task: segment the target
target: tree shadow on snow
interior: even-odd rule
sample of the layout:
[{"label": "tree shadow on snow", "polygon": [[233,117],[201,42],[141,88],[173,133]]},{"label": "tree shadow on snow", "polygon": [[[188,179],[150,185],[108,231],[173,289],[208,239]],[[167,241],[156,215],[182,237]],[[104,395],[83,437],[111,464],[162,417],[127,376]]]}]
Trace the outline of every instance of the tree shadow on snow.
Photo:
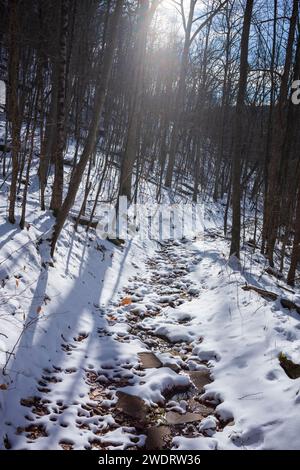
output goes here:
[{"label": "tree shadow on snow", "polygon": [[[42,268],[36,286],[28,313],[27,323],[32,321],[22,336],[15,356],[11,358],[8,370],[17,371],[14,388],[6,397],[4,421],[12,424],[3,426],[3,432],[7,434],[13,446],[18,444],[18,437],[15,433],[17,426],[27,426],[31,423],[26,420],[25,415],[30,415],[36,423],[37,419],[45,425],[48,434],[48,438],[38,443],[40,448],[50,448],[55,445],[59,436],[68,434],[68,429],[62,426],[62,419],[66,421],[64,426],[68,425],[68,416],[76,414],[78,403],[83,400],[89,401],[88,395],[80,400],[80,388],[85,376],[86,370],[97,370],[97,364],[90,357],[90,350],[98,351],[100,360],[102,344],[97,331],[97,327],[107,325],[106,320],[99,318],[103,316],[103,311],[98,307],[102,302],[105,273],[112,265],[112,254],[114,250],[106,252],[104,261],[101,253],[97,251],[92,244],[88,247],[89,240],[87,236],[79,264],[78,256],[72,260],[72,254],[68,253],[67,263],[68,269],[79,265],[79,273],[73,280],[71,289],[58,305],[58,310],[47,314],[47,306],[40,307],[47,293],[49,279],[53,285],[55,281],[51,275],[52,267]],[[38,383],[43,375],[49,375],[45,368],[53,372],[53,367],[58,370],[63,382],[56,384],[49,383],[49,389],[53,391],[53,397],[57,398],[55,391],[57,389],[66,408],[56,421],[50,420],[54,412],[39,418],[27,408],[20,406],[20,400],[32,396],[50,400],[49,409],[57,405],[52,400],[52,392],[46,393],[38,390]],[[110,351],[110,356],[117,359],[120,355],[120,344],[108,335],[104,343]],[[113,296],[119,284],[125,262],[130,246],[124,251],[124,257],[117,273],[112,293]],[[77,349],[67,351],[62,345],[73,345],[75,337],[84,332],[88,333],[87,338],[78,344]],[[71,365],[74,369],[69,374],[65,369]],[[58,245],[58,250],[63,245],[63,239]],[[73,250],[73,240],[69,250]],[[51,309],[51,298],[48,305]],[[34,340],[38,332],[38,340]]]}]

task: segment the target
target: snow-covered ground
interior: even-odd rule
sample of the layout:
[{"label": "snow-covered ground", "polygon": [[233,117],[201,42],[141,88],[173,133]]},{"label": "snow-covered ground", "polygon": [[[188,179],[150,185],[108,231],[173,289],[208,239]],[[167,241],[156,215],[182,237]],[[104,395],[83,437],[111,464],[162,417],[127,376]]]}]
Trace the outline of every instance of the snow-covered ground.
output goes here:
[{"label": "snow-covered ground", "polygon": [[262,260],[254,255],[252,269],[246,265],[243,272],[231,270],[223,253],[228,253],[228,243],[217,239],[208,239],[203,242],[196,242],[190,246],[201,256],[202,260],[191,275],[193,280],[200,286],[200,295],[187,306],[183,305],[177,309],[192,316],[189,325],[193,331],[199,332],[203,338],[203,343],[193,343],[193,356],[198,359],[208,360],[212,368],[213,382],[205,387],[203,399],[212,400],[217,404],[216,411],[217,415],[225,420],[233,420],[234,424],[213,435],[214,440],[206,444],[206,439],[201,437],[190,440],[177,438],[173,441],[181,448],[200,448],[208,446],[220,449],[300,449],[299,431],[300,421],[298,414],[300,379],[294,380],[289,378],[279,364],[278,356],[282,352],[293,357],[295,362],[299,363],[300,318],[298,313],[283,309],[279,302],[274,302],[262,299],[256,292],[245,292],[241,288],[247,281],[269,289],[286,297],[286,292],[281,290],[269,276],[262,273]]},{"label": "snow-covered ground", "polygon": [[[33,180],[31,186],[26,230],[6,223],[6,184],[1,188],[0,267],[0,447],[18,449],[104,448],[119,449],[144,447],[154,428],[162,427],[166,447],[178,449],[300,449],[299,379],[290,379],[280,365],[278,357],[281,352],[300,364],[300,317],[297,312],[284,309],[278,301],[266,300],[254,291],[246,291],[241,288],[247,283],[266,289],[297,302],[300,294],[286,291],[284,283],[264,271],[265,259],[246,245],[242,252],[241,269],[234,268],[228,261],[229,241],[222,236],[222,206],[206,202],[205,234],[160,245],[152,240],[140,241],[137,236],[121,247],[99,239],[93,230],[87,234],[81,226],[76,234],[70,220],[58,243],[54,264],[49,257],[48,239],[53,222],[51,213],[39,211],[37,186]],[[157,364],[144,365],[140,353],[152,352]],[[197,372],[210,378],[197,388],[191,374]]]},{"label": "snow-covered ground", "polygon": [[[56,448],[62,436],[75,441],[79,447],[88,444],[88,440],[75,435],[74,429],[77,410],[81,403],[85,403],[89,388],[83,379],[87,370],[97,370],[115,363],[136,363],[136,353],[143,349],[137,340],[128,347],[108,337],[101,340],[98,332],[106,326],[106,308],[114,299],[119,291],[136,269],[132,264],[138,260],[143,264],[145,256],[142,246],[130,244],[122,250],[107,242],[97,240],[95,234],[74,233],[71,223],[59,241],[54,266],[48,264],[49,259],[47,241],[41,242],[41,238],[54,222],[48,214],[38,213],[36,208],[28,218],[28,228],[23,231],[6,223],[3,216],[1,222],[1,257],[0,261],[1,293],[0,329],[1,367],[6,366],[1,378],[1,446],[6,435],[14,448],[26,448],[26,436],[16,435],[16,429],[30,425],[32,414],[29,409],[20,405],[23,398],[44,396],[56,406],[60,400],[69,407],[56,422],[51,421],[52,416],[48,415],[41,420],[49,430],[49,439],[34,442],[33,448]],[[62,370],[53,394],[47,392],[43,378],[52,372]],[[70,341],[76,345],[70,352],[67,345]],[[109,418],[109,414],[103,417],[104,424]]]}]

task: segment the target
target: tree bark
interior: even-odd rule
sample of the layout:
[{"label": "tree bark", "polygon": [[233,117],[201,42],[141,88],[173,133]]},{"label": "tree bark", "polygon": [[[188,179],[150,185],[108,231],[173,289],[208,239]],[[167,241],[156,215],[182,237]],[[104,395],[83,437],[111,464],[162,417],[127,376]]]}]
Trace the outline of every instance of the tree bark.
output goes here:
[{"label": "tree bark", "polygon": [[179,80],[176,96],[175,105],[173,112],[173,128],[172,128],[168,162],[165,181],[165,187],[170,188],[172,184],[172,180],[175,164],[175,159],[179,137],[180,123],[180,118],[183,110],[185,90],[186,88],[186,78],[188,67],[189,57],[190,39],[195,7],[196,3],[195,0],[190,0],[189,17],[186,25],[184,45],[181,60]]},{"label": "tree bark", "polygon": [[280,180],[280,168],[281,162],[284,157],[284,145],[288,125],[287,118],[287,110],[288,90],[290,73],[293,59],[293,52],[294,40],[297,22],[298,12],[298,0],[294,0],[287,44],[285,62],[283,74],[281,80],[278,103],[274,111],[274,121],[272,131],[272,135],[271,150],[268,175],[269,179],[267,201],[267,225],[265,229],[266,233],[267,245],[266,253],[270,266],[274,266],[273,255],[276,241],[279,222],[281,189],[279,184]]},{"label": "tree bark", "polygon": [[67,194],[57,218],[51,242],[51,256],[54,255],[55,248],[57,241],[70,210],[74,202],[87,163],[96,146],[96,140],[100,123],[101,116],[105,100],[106,93],[111,72],[119,24],[121,18],[124,0],[119,0],[116,4],[111,23],[111,36],[107,44],[104,54],[102,73],[96,89],[94,104],[93,115],[85,145],[79,161],[73,173]]},{"label": "tree bark", "polygon": [[136,40],[136,63],[133,81],[133,86],[131,107],[129,125],[125,151],[122,162],[121,169],[120,179],[119,196],[126,196],[130,202],[131,199],[132,174],[139,144],[138,133],[141,109],[141,99],[143,80],[144,59],[146,47],[147,35],[150,24],[159,2],[159,0],[154,0],[151,6],[149,0],[143,0],[140,5],[140,13],[137,37]]},{"label": "tree bark", "polygon": [[165,185],[167,188],[171,188],[175,164],[176,153],[178,144],[181,119],[182,112],[184,107],[184,101],[186,86],[186,79],[189,62],[189,52],[191,44],[195,38],[206,25],[210,23],[215,16],[227,2],[227,0],[219,4],[219,5],[206,19],[197,29],[191,36],[191,34],[194,16],[194,13],[197,0],[190,0],[190,4],[188,20],[184,25],[185,29],[185,37],[183,50],[181,58],[180,73],[176,96],[173,121],[173,126],[171,135],[171,139],[168,162],[165,181]]},{"label": "tree bark", "polygon": [[57,215],[62,205],[63,193],[63,174],[64,170],[63,161],[63,156],[65,144],[65,113],[66,71],[67,49],[68,20],[69,12],[69,0],[61,0],[61,18],[60,29],[59,52],[60,55],[59,60],[58,87],[57,102],[57,138],[54,149],[55,175],[53,187],[52,198],[50,207],[53,211],[54,215]]},{"label": "tree bark", "polygon": [[15,224],[15,209],[17,185],[19,166],[20,134],[20,122],[18,96],[19,70],[19,29],[18,6],[18,0],[11,0],[10,5],[10,45],[9,68],[9,108],[12,126],[12,144],[11,148],[12,168],[12,174],[9,201],[9,212],[8,219],[10,223]]},{"label": "tree bark", "polygon": [[243,129],[242,122],[242,118],[247,89],[248,63],[249,36],[253,7],[253,0],[247,0],[245,12],[241,42],[240,72],[235,117],[235,144],[232,168],[232,209],[233,213],[232,220],[232,235],[230,251],[230,256],[235,255],[238,259],[240,256],[240,247],[241,211],[240,205],[241,197],[241,170],[242,148],[242,135]]}]

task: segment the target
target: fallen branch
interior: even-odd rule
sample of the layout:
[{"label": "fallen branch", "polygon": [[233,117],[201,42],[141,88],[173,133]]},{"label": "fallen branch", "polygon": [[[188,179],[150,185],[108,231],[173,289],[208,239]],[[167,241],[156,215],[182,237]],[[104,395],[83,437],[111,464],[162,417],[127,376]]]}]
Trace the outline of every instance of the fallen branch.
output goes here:
[{"label": "fallen branch", "polygon": [[278,283],[275,285],[281,289],[282,289],[290,293],[295,294],[295,291],[284,286]]},{"label": "fallen branch", "polygon": [[271,275],[277,278],[278,279],[283,279],[284,276],[283,275],[281,272],[269,266],[265,270],[266,273]]},{"label": "fallen branch", "polygon": [[280,298],[281,305],[285,308],[289,309],[290,310],[296,310],[300,315],[300,306],[296,304],[288,299],[282,298],[281,300]]},{"label": "fallen branch", "polygon": [[248,291],[252,290],[256,292],[264,298],[268,300],[272,300],[274,301],[278,299],[279,299],[282,306],[290,310],[296,310],[300,315],[300,306],[296,304],[296,303],[286,298],[280,298],[279,295],[273,292],[262,289],[252,285],[244,285],[242,288],[243,290]]},{"label": "fallen branch", "polygon": [[7,351],[7,356],[6,361],[2,369],[2,372],[3,376],[7,375],[6,372],[7,367],[11,357],[14,356],[15,358],[15,351],[20,341],[26,330],[36,322],[40,319],[38,318],[34,318],[25,323],[25,324],[22,329],[11,351]]},{"label": "fallen branch", "polygon": [[252,285],[246,285],[242,287],[243,290],[248,291],[252,290],[256,292],[264,298],[268,300],[277,300],[278,296],[277,294],[270,291],[265,290]]},{"label": "fallen branch", "polygon": [[88,226],[92,228],[96,229],[98,222],[98,220],[95,220],[90,222],[90,220],[86,218],[80,218],[78,221],[76,216],[72,216],[72,218],[75,222],[76,220],[78,224],[84,226]]}]

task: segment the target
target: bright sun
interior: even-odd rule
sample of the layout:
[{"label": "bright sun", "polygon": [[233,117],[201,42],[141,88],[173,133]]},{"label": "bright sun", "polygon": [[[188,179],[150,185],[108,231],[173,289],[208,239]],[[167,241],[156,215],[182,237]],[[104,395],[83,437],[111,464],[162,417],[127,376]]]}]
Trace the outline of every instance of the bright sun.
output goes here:
[{"label": "bright sun", "polygon": [[[174,28],[178,29],[182,28],[182,20],[181,13],[180,0],[176,1],[172,0],[163,0],[159,6],[157,12],[157,25],[158,29],[165,32],[170,30]],[[186,19],[188,17],[190,4],[190,0],[183,0],[183,7]],[[197,0],[195,12],[199,7],[203,6],[202,0]]]}]

